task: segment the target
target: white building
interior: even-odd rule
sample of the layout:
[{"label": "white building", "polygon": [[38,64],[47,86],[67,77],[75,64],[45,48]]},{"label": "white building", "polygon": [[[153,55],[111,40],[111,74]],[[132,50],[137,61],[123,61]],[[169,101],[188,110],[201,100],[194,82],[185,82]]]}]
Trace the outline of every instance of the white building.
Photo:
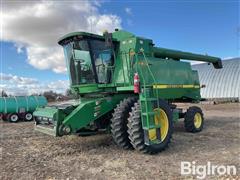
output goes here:
[{"label": "white building", "polygon": [[200,83],[202,85],[206,85],[206,87],[201,89],[201,94],[202,98],[221,101],[240,101],[240,58],[234,58],[227,60],[223,60],[223,68],[221,69],[215,69],[212,65],[207,63],[192,65],[193,69],[198,71],[199,75]]}]

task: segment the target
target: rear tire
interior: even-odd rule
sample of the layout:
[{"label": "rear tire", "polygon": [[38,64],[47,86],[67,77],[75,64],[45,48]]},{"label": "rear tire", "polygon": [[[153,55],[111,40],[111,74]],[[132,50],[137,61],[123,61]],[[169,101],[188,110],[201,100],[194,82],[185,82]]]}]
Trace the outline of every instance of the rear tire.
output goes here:
[{"label": "rear tire", "polygon": [[186,113],[185,116],[184,122],[185,130],[188,132],[196,133],[202,131],[204,123],[204,119],[202,110],[200,110],[202,109],[196,106],[193,106],[189,108]]},{"label": "rear tire", "polygon": [[[144,139],[144,131],[142,127],[141,115],[141,111],[140,102],[135,103],[134,107],[132,107],[132,111],[128,120],[128,128],[129,138],[131,142],[131,143],[135,149],[143,153],[152,154],[160,152],[166,149],[167,148],[172,136],[173,130],[172,116],[172,112],[168,103],[162,100],[159,100],[159,108],[163,110],[165,113],[167,117],[168,121],[168,130],[166,135],[164,139],[158,144],[146,145]],[[156,107],[158,107],[156,102],[155,108]]]},{"label": "rear tire", "polygon": [[120,102],[114,110],[113,116],[111,120],[111,133],[114,140],[117,145],[122,148],[127,149],[131,149],[132,147],[132,146],[129,139],[128,138],[127,125],[129,114],[129,113],[131,110],[131,108],[137,100],[135,97],[129,97]]},{"label": "rear tire", "polygon": [[11,113],[13,114],[8,114],[7,116],[7,120],[10,122],[15,123],[19,121],[19,116],[15,113]]},{"label": "rear tire", "polygon": [[32,113],[28,112],[24,115],[24,120],[27,121],[32,121],[33,120],[33,116]]}]

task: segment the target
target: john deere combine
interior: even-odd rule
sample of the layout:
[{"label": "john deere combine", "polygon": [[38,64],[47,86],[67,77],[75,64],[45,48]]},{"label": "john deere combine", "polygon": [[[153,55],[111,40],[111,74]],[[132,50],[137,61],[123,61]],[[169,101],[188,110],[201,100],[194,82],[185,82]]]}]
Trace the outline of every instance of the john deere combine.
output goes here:
[{"label": "john deere combine", "polygon": [[80,97],[76,100],[67,102],[67,103],[49,107],[39,108],[34,112],[36,123],[36,129],[42,132],[56,136],[60,136],[78,133],[81,134],[90,134],[104,131],[109,129],[116,144],[120,147],[127,149],[133,147],[138,150],[145,153],[155,153],[165,149],[169,144],[173,131],[173,123],[179,121],[177,120],[183,117],[186,131],[195,133],[202,130],[204,121],[202,110],[198,107],[194,106],[189,108],[186,112],[176,107],[175,102],[198,102],[201,100],[200,93],[200,85],[197,71],[192,71],[190,63],[179,61],[182,59],[186,60],[203,61],[212,63],[215,68],[222,68],[221,58],[155,47],[152,40],[136,36],[134,34],[121,30],[116,30],[112,33],[104,33],[103,36],[84,32],[76,32],[68,34],[60,39],[58,43],[63,46],[67,67],[70,77],[71,91]]}]

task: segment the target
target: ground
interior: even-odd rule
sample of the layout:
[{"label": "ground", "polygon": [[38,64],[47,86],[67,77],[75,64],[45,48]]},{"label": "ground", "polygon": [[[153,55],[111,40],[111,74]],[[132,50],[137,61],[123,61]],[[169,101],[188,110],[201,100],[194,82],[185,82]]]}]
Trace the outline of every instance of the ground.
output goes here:
[{"label": "ground", "polygon": [[[85,137],[73,136],[68,136],[56,138],[34,131],[34,122],[23,122],[15,123],[0,122],[1,141],[0,148],[1,152],[0,175],[0,179],[77,179],[185,179],[183,178],[193,179],[197,176],[180,176],[180,165],[181,161],[194,161],[200,165],[206,165],[208,161],[215,165],[234,165],[239,168],[240,140],[240,121],[239,104],[229,104],[209,105],[206,104],[201,106],[205,114],[205,127],[202,132],[195,134],[188,133],[184,131],[183,122],[181,121],[175,125],[172,141],[168,149],[156,155],[145,155],[133,150],[123,150],[118,148],[113,142],[110,135],[98,135]],[[227,178],[240,178],[239,169],[236,176],[224,176],[218,177],[223,179]],[[206,177],[216,179],[217,177]]]}]

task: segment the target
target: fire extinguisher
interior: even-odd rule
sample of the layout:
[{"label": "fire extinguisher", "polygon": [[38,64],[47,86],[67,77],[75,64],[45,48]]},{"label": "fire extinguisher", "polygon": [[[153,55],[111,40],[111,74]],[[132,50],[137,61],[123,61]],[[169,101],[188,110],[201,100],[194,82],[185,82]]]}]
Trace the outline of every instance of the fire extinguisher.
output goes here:
[{"label": "fire extinguisher", "polygon": [[138,73],[135,73],[134,76],[134,93],[140,93],[140,81]]}]

